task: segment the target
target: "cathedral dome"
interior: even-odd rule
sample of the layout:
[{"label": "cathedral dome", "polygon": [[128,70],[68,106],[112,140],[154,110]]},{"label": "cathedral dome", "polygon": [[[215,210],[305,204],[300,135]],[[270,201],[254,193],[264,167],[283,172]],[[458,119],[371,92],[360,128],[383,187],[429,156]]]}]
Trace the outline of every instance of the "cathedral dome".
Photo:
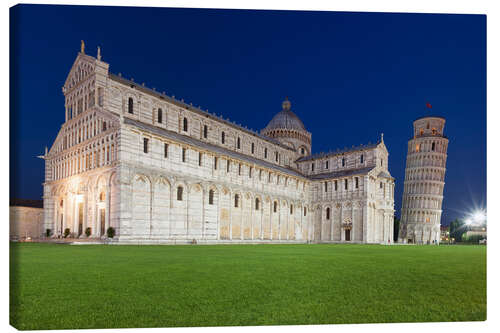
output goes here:
[{"label": "cathedral dome", "polygon": [[264,131],[267,131],[277,129],[284,129],[295,130],[306,131],[305,127],[302,121],[290,110],[291,104],[287,98],[282,104],[282,110],[274,116],[265,128]]}]

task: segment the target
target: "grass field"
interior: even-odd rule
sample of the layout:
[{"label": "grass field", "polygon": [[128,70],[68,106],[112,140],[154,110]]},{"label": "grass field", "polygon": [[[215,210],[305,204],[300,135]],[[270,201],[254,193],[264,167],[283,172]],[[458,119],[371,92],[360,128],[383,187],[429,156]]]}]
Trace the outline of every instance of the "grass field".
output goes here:
[{"label": "grass field", "polygon": [[17,329],[49,329],[253,325],[358,323],[442,321],[477,321],[486,319],[486,246],[388,246],[366,245],[231,245],[197,246],[117,246],[95,245],[76,246],[55,244],[11,243],[10,285],[11,289],[10,322]]}]

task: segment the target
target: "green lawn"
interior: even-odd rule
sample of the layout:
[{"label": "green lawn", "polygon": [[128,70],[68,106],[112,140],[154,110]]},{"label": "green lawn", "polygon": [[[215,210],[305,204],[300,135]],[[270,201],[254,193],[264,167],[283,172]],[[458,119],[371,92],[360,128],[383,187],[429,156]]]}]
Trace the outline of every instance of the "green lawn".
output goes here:
[{"label": "green lawn", "polygon": [[477,321],[486,319],[486,246],[395,246],[357,245],[265,245],[163,246],[116,246],[94,245],[77,246],[54,244],[12,243],[10,272],[11,280],[10,321],[14,327],[25,330],[46,329],[244,325],[258,325],[446,321]]}]

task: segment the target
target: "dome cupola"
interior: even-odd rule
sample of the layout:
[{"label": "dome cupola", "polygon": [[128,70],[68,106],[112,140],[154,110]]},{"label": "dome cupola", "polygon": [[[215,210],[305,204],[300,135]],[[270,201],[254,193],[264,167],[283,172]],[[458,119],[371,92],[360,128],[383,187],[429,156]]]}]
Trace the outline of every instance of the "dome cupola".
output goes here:
[{"label": "dome cupola", "polygon": [[275,115],[268,124],[261,132],[264,135],[275,139],[288,146],[292,147],[299,155],[298,157],[309,155],[311,152],[311,134],[306,129],[303,123],[295,113],[291,111],[291,102],[286,98],[282,103],[282,110]]},{"label": "dome cupola", "polygon": [[291,111],[291,104],[287,97],[282,104],[282,110],[275,115],[264,129],[263,131],[268,131],[276,129],[288,129],[306,131],[305,127],[301,120]]}]

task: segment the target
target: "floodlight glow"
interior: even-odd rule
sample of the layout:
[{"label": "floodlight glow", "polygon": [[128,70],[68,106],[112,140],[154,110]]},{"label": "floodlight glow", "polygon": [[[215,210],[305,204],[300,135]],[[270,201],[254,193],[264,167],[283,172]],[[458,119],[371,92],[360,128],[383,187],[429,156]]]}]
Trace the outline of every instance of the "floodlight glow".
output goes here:
[{"label": "floodlight glow", "polygon": [[472,217],[474,221],[474,222],[478,223],[483,222],[486,218],[486,216],[484,212],[482,211],[477,211],[473,213]]}]

